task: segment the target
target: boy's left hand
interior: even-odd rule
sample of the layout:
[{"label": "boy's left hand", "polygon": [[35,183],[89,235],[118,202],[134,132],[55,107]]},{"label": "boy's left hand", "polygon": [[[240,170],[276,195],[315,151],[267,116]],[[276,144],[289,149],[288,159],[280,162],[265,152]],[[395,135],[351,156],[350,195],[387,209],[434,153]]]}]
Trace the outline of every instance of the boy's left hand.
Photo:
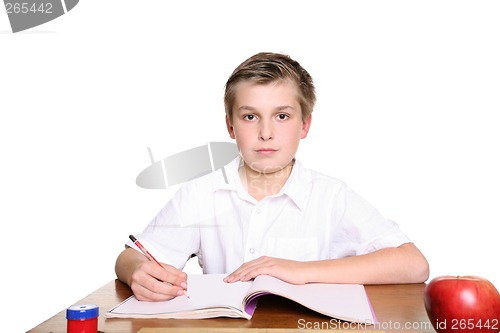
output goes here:
[{"label": "boy's left hand", "polygon": [[223,279],[225,282],[230,283],[238,281],[248,281],[259,275],[269,275],[277,278],[289,283],[296,284],[305,284],[306,282],[304,268],[304,264],[305,263],[291,260],[274,258],[272,257],[263,256],[261,257],[245,263],[233,272]]}]

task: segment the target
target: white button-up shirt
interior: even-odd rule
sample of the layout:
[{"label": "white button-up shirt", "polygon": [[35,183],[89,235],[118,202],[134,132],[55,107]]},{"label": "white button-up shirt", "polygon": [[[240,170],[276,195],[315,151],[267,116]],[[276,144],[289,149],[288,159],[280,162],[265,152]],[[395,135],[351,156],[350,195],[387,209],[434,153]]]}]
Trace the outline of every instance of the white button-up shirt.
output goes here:
[{"label": "white button-up shirt", "polygon": [[158,260],[175,266],[181,269],[192,255],[197,255],[204,273],[231,273],[243,263],[264,255],[274,257],[303,261],[333,259],[367,253],[386,247],[394,247],[409,242],[396,223],[383,217],[378,211],[339,180],[305,168],[296,160],[288,180],[278,194],[266,197],[259,201],[250,196],[244,187],[238,171],[242,159],[238,157],[225,167],[227,179],[220,170],[183,184],[172,198],[137,238]]}]

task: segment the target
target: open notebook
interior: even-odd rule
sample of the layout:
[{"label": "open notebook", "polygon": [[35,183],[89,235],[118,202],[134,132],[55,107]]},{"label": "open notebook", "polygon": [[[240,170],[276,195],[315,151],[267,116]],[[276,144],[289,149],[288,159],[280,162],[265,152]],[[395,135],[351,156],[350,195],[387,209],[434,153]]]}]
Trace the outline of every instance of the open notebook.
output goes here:
[{"label": "open notebook", "polygon": [[207,275],[188,275],[188,291],[189,297],[181,296],[165,302],[149,302],[139,301],[133,296],[107,311],[106,318],[163,318],[194,319],[218,317],[233,317],[250,319],[256,308],[258,297],[265,294],[275,294],[292,300],[321,314],[345,321],[364,323],[375,323],[376,319],[367,296],[363,285],[351,284],[328,284],[314,283],[303,285],[293,285],[270,276],[262,275],[248,282],[224,283],[225,274],[211,274]]}]

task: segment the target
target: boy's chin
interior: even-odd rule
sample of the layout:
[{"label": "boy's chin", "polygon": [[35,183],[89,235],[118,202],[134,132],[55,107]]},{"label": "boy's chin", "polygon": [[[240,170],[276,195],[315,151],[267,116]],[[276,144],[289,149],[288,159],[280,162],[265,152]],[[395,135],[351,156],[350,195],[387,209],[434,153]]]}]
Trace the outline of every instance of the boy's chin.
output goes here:
[{"label": "boy's chin", "polygon": [[290,170],[292,164],[291,162],[287,164],[260,163],[246,164],[248,169],[251,169],[249,171],[256,173],[263,174],[267,175],[278,174],[285,172],[288,174]]}]

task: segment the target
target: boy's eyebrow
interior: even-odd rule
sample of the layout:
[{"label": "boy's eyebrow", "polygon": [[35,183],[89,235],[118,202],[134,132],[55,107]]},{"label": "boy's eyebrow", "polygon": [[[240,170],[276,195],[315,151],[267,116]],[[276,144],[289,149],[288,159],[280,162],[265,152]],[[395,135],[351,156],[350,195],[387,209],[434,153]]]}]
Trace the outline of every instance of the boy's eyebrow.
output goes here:
[{"label": "boy's eyebrow", "polygon": [[[238,107],[237,111],[252,111],[252,112],[257,110],[256,108],[251,106],[244,105],[239,107]],[[285,109],[290,109],[295,110],[295,108],[289,105],[282,105],[284,106],[279,106],[275,108],[275,110],[280,111],[287,110]]]},{"label": "boy's eyebrow", "polygon": [[295,110],[295,108],[289,105],[282,105],[284,106],[280,106],[276,108],[277,110],[281,111],[287,109],[291,109]]},{"label": "boy's eyebrow", "polygon": [[253,111],[257,110],[253,107],[244,105],[239,107],[238,107],[237,111]]}]

